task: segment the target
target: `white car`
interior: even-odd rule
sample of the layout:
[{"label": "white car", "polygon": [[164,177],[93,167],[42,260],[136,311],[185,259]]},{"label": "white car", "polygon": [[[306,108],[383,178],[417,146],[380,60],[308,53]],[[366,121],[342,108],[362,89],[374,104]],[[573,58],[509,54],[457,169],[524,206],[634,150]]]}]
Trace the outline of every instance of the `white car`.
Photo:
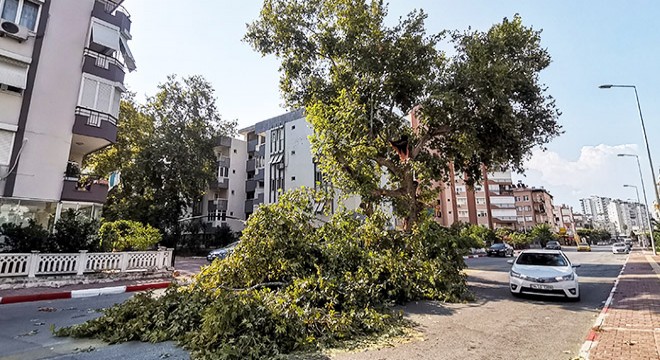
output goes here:
[{"label": "white car", "polygon": [[558,250],[534,250],[523,250],[516,259],[508,262],[512,264],[510,272],[509,283],[511,293],[515,296],[522,294],[541,295],[545,296],[564,297],[576,300],[580,299],[578,276],[574,269],[581,265],[576,264],[572,264],[562,251]]},{"label": "white car", "polygon": [[627,254],[629,253],[629,247],[625,243],[621,242],[617,243],[614,243],[612,246],[612,253],[614,254],[618,254],[622,253]]}]

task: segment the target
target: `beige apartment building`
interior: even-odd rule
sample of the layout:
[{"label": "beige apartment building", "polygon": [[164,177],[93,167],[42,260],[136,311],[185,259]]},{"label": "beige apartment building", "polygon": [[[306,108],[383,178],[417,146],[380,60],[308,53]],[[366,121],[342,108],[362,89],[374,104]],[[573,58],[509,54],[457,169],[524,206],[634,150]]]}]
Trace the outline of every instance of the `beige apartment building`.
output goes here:
[{"label": "beige apartment building", "polygon": [[107,181],[85,177],[79,170],[84,157],[115,142],[117,134],[117,121],[125,74],[135,69],[135,63],[129,47],[131,21],[128,12],[121,6],[122,0],[0,0],[0,196],[0,222],[24,223],[31,218],[44,225],[52,224],[64,209],[74,208],[91,217],[98,216],[108,193]]},{"label": "beige apartment building", "polygon": [[450,167],[449,181],[445,184],[439,184],[440,190],[437,201],[435,212],[436,221],[445,226],[449,226],[457,222],[468,223],[481,225],[492,229],[503,228],[515,229],[517,217],[513,193],[513,185],[510,171],[488,172],[484,169],[482,182],[471,187]]},{"label": "beige apartment building", "polygon": [[522,184],[518,184],[514,189],[515,202],[517,213],[517,224],[516,229],[523,231],[529,230],[539,224],[547,224],[554,230],[555,226],[553,196],[546,190],[542,188],[528,187]]}]

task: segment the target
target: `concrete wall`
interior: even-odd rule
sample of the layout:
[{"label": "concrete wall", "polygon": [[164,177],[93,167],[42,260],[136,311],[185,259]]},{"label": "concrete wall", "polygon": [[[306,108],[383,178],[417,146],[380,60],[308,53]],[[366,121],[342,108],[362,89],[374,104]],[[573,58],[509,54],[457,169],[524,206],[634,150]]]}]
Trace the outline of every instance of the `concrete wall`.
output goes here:
[{"label": "concrete wall", "polygon": [[304,117],[299,119],[286,123],[284,127],[285,131],[285,170],[284,187],[286,191],[304,186],[310,188],[314,188],[315,184],[314,177],[314,167],[311,150],[311,145],[308,138],[313,132],[310,125],[306,121]]},{"label": "concrete wall", "polygon": [[33,96],[25,130],[25,138],[29,140],[24,149],[18,168],[13,196],[17,197],[59,200],[62,191],[63,179],[71,145],[74,112],[78,97],[82,74],[83,51],[87,39],[93,0],[58,0],[51,2],[49,18],[34,86]]},{"label": "concrete wall", "polygon": [[[232,139],[230,152],[229,187],[227,192],[228,200],[228,204],[227,215],[245,219],[245,203],[246,199],[245,186],[247,176],[246,172],[247,150],[247,144],[244,140]],[[227,223],[234,231],[243,230],[243,224],[239,221],[233,220],[228,220]]]}]

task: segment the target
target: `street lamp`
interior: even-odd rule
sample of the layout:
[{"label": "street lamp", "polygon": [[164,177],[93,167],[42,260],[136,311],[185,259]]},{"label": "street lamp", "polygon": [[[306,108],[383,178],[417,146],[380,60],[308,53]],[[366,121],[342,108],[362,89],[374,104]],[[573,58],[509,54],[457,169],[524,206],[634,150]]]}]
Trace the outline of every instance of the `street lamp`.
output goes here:
[{"label": "street lamp", "polygon": [[[650,235],[652,250],[654,255],[657,255],[653,233],[653,229],[650,217],[650,209],[648,205],[647,197],[644,184],[640,161],[638,156],[635,154],[620,153],[616,156],[623,157],[634,157],[637,163],[640,177],[641,185],[645,202],[646,210],[646,215],[648,223]],[[638,200],[639,199],[639,195],[637,191]],[[625,185],[623,187],[631,187]],[[655,189],[655,182],[654,187]],[[656,193],[657,195],[657,188]]]},{"label": "street lamp", "polygon": [[[637,90],[635,85],[622,85],[606,84],[604,85],[600,85],[599,88],[604,89],[609,89],[614,87],[623,88],[632,88],[635,93],[637,105],[641,123],[644,139],[652,175],[652,182],[655,193],[656,199],[656,203],[660,205],[660,194],[657,187],[656,183],[656,178],[647,136],[640,103]],[[654,244],[653,247],[653,254],[657,256],[657,253]],[[651,234],[654,233],[649,220],[649,226]],[[646,203],[647,211],[651,210]],[[654,236],[651,236],[652,241]]]}]

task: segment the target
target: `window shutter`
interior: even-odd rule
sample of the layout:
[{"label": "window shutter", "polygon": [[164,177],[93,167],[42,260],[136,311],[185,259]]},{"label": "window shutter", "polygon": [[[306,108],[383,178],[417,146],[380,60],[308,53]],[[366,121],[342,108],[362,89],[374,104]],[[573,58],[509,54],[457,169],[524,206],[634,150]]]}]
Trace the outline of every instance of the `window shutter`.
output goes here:
[{"label": "window shutter", "polygon": [[94,80],[87,78],[83,78],[83,86],[80,104],[83,108],[84,107],[91,109],[95,109],[95,104],[97,88],[98,82]]},{"label": "window shutter", "polygon": [[121,92],[119,89],[115,89],[112,104],[111,114],[116,118],[118,118],[119,113],[120,109]]},{"label": "window shutter", "polygon": [[15,87],[25,90],[27,78],[27,73],[28,69],[26,65],[14,60],[0,56],[0,83]]},{"label": "window shutter", "polygon": [[118,51],[120,50],[120,40],[119,29],[107,23],[99,21],[92,21],[92,42],[113,50]]},{"label": "window shutter", "polygon": [[101,112],[107,113],[110,112],[110,107],[111,99],[113,92],[113,86],[103,83],[99,83],[98,94],[96,105],[95,109]]},{"label": "window shutter", "polygon": [[14,136],[14,132],[5,130],[0,130],[0,165],[9,165],[10,161],[11,152],[13,144]]}]

